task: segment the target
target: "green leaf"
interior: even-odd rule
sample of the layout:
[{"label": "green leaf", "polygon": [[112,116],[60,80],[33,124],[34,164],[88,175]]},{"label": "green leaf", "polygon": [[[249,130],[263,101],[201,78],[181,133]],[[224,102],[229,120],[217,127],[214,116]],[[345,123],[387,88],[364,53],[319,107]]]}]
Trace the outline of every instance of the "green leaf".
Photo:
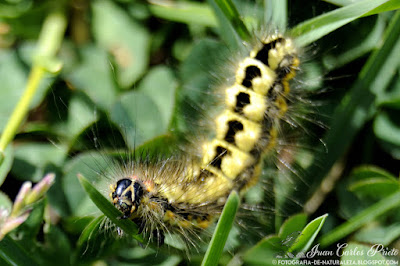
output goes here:
[{"label": "green leaf", "polygon": [[290,247],[288,251],[291,252],[296,251],[300,252],[304,252],[308,250],[312,244],[323,225],[328,215],[329,214],[325,214],[325,215],[319,217],[315,219],[309,223],[307,225],[302,231],[301,233],[296,240],[294,244]]},{"label": "green leaf", "polygon": [[276,27],[280,32],[284,32],[286,30],[287,26],[288,13],[287,7],[288,3],[287,0],[268,0],[264,1],[265,6],[264,8],[265,16],[264,21],[266,21],[272,24],[271,27],[272,28]]},{"label": "green leaf", "polygon": [[389,0],[389,1],[376,8],[372,10],[363,16],[367,16],[381,13],[383,12],[392,11],[396,10],[400,8],[400,2],[397,0]]},{"label": "green leaf", "polygon": [[387,2],[389,0],[362,0],[352,4],[346,6],[324,14],[306,21],[299,24],[290,31],[290,34],[295,37],[296,43],[300,46],[305,46],[317,40],[333,31],[354,20],[366,14],[372,10]]},{"label": "green leaf", "polygon": [[[364,15],[365,16],[373,15],[374,14],[378,14],[384,12],[395,10],[400,8],[400,2],[397,0],[391,0],[376,8]],[[326,2],[334,4],[339,6],[343,6],[352,4],[356,1],[352,0],[323,0]]]},{"label": "green leaf", "polygon": [[43,257],[45,257],[47,261],[51,263],[56,261],[60,261],[59,265],[71,265],[71,253],[72,255],[71,245],[69,241],[68,236],[65,231],[63,231],[58,227],[54,225],[47,224],[44,230],[45,232],[45,242],[46,246],[43,250]]},{"label": "green leaf", "polygon": [[354,234],[354,240],[358,241],[358,242],[374,244],[377,243],[381,244],[385,246],[389,246],[395,240],[400,237],[400,222],[395,222],[391,224],[381,224],[373,223],[361,229]]},{"label": "green leaf", "polygon": [[26,266],[31,265],[39,265],[39,264],[35,259],[35,258],[18,244],[11,238],[9,236],[5,236],[0,242],[0,257],[5,261],[11,265],[22,265]]},{"label": "green leaf", "polygon": [[32,210],[29,215],[29,216],[25,222],[15,229],[19,238],[21,245],[26,249],[30,249],[33,244],[37,238],[43,224],[45,207],[46,203],[46,199],[42,199],[32,204]]},{"label": "green leaf", "polygon": [[216,4],[222,12],[227,20],[229,21],[235,30],[237,34],[241,37],[241,39],[246,41],[250,40],[250,33],[246,27],[246,26],[242,20],[240,15],[236,7],[232,1],[230,0],[214,0]]},{"label": "green leaf", "polygon": [[[159,105],[153,101],[152,97],[140,91],[131,91],[126,93],[115,103],[110,112],[112,121],[121,128],[121,131],[125,138],[125,140],[129,147],[133,148],[140,145],[142,143],[167,132],[169,119],[168,121],[164,121],[165,115],[161,111]],[[156,88],[163,89],[164,86],[160,86]],[[168,109],[167,105],[164,106]]]},{"label": "green leaf", "polygon": [[[386,108],[388,109],[388,111],[392,110],[396,111],[400,110],[400,78],[398,75],[397,78],[393,79],[391,89],[390,91],[384,91],[384,95],[383,93],[381,100],[380,98],[376,103],[379,107]],[[393,70],[398,72],[398,68],[397,70]]]},{"label": "green leaf", "polygon": [[208,39],[205,39],[198,42],[193,48],[189,55],[180,67],[180,79],[183,83],[181,93],[183,100],[179,101],[179,107],[183,114],[184,122],[190,125],[184,129],[181,131],[192,130],[197,126],[196,120],[197,121],[204,117],[202,111],[203,106],[214,106],[218,101],[211,90],[210,81],[216,83],[216,81],[209,74],[209,66],[218,66],[217,59],[221,59],[229,55],[226,45],[216,41]]},{"label": "green leaf", "polygon": [[400,127],[399,112],[388,112],[382,111],[375,118],[373,126],[375,135],[380,139],[393,145],[400,147]]},{"label": "green leaf", "polygon": [[114,78],[107,54],[103,49],[93,45],[88,45],[80,48],[81,62],[71,72],[65,73],[65,78],[75,87],[86,93],[95,104],[105,109],[113,104],[116,98],[116,93],[117,89],[114,80]]},{"label": "green leaf", "polygon": [[291,235],[296,232],[301,232],[301,231],[304,227],[306,225],[307,219],[307,215],[302,213],[290,217],[283,223],[279,230],[279,234],[278,234],[281,239],[284,240],[290,235]]},{"label": "green leaf", "polygon": [[95,184],[106,192],[108,186],[106,182],[109,182],[106,177],[102,176],[104,169],[109,169],[113,165],[110,159],[104,154],[97,152],[86,152],[88,153],[83,153],[67,162],[64,168],[64,176],[62,180],[62,184],[66,198],[73,215],[79,216],[94,215],[99,212],[99,211],[82,188],[78,180],[77,175],[80,174],[87,176]]},{"label": "green leaf", "polygon": [[[343,40],[340,46],[335,49],[333,49],[323,56],[323,63],[326,70],[332,71],[348,64],[359,58],[361,58],[374,49],[380,44],[386,24],[385,18],[378,16],[375,19],[371,18],[367,20],[357,20],[336,32],[331,34],[325,38],[324,42],[332,42],[339,36],[350,35],[353,37]],[[362,42],[358,41],[362,38]]]},{"label": "green leaf", "polygon": [[93,103],[82,93],[75,93],[71,98],[69,103],[68,110],[68,120],[63,124],[58,125],[56,129],[60,135],[65,137],[68,141],[68,150],[71,150],[78,141],[79,143],[79,136],[85,132],[85,130],[99,120],[99,116]]},{"label": "green leaf", "polygon": [[164,127],[169,125],[173,113],[175,100],[175,91],[177,87],[177,82],[174,76],[172,71],[166,67],[162,66],[158,66],[151,69],[141,82],[138,88],[138,91],[142,92],[151,98],[158,108],[160,112],[162,117],[161,122]]},{"label": "green leaf", "polygon": [[323,248],[343,238],[358,229],[362,226],[381,216],[382,215],[392,209],[400,206],[400,192],[398,192],[393,194],[386,197],[377,203],[364,210],[346,222],[342,224],[320,238],[320,243]]},{"label": "green leaf", "polygon": [[397,178],[395,177],[389,172],[383,169],[376,166],[370,165],[362,165],[353,170],[351,174],[351,179],[359,181],[371,179],[369,178],[382,178],[388,180],[388,181],[397,182]]},{"label": "green leaf", "polygon": [[[105,222],[106,216],[102,215],[93,219],[85,228],[79,238],[77,243],[78,249],[77,254],[79,254],[79,258],[77,260],[81,263],[82,261],[86,261],[95,260],[107,256],[106,251],[110,249],[113,243],[117,241],[112,234],[110,228],[107,228]],[[111,234],[111,236],[107,236],[107,234]]]},{"label": "green leaf", "polygon": [[381,199],[388,195],[392,194],[400,189],[400,182],[393,176],[389,173],[382,169],[372,166],[362,166],[353,171],[350,177],[353,181],[349,186],[349,190],[353,192],[362,197],[368,197],[377,199]]},{"label": "green leaf", "polygon": [[130,88],[134,82],[140,78],[148,67],[150,40],[147,30],[137,23],[113,2],[105,0],[97,0],[92,2],[93,19],[92,24],[94,36],[97,42],[114,56],[117,66],[116,70],[117,80],[120,86],[124,88]]},{"label": "green leaf", "polygon": [[[124,231],[124,233],[134,238],[140,242],[144,242],[143,238],[138,233],[138,228],[135,223],[128,219],[119,219],[123,214],[115,208],[111,203],[111,202],[104,198],[104,196],[100,193],[81,175],[79,175],[79,181],[82,186],[88,195],[94,203],[113,223]],[[94,221],[99,221],[100,217],[98,219]]]},{"label": "green leaf", "polygon": [[220,217],[212,238],[208,248],[201,265],[217,265],[220,258],[227,239],[230,231],[232,227],[236,213],[239,207],[240,201],[239,195],[234,191],[232,191],[229,196],[225,204],[224,208]]},{"label": "green leaf", "polygon": [[348,189],[360,196],[364,197],[368,196],[369,197],[380,199],[397,191],[399,191],[400,187],[399,182],[395,182],[382,178],[369,178],[371,179],[356,182],[351,184]]},{"label": "green leaf", "polygon": [[153,15],[161,18],[177,22],[181,22],[187,24],[197,24],[205,26],[213,27],[217,27],[217,21],[214,14],[208,5],[203,3],[191,2],[169,2],[154,0],[150,2],[149,8]]},{"label": "green leaf", "polygon": [[269,265],[275,259],[284,257],[287,248],[282,245],[282,241],[280,237],[276,236],[271,236],[265,238],[258,243],[246,252],[243,257],[244,262],[248,265]]},{"label": "green leaf", "polygon": [[375,92],[374,81],[380,77],[382,67],[399,41],[400,31],[400,12],[397,12],[392,18],[384,36],[383,45],[380,49],[375,51],[369,58],[367,62],[364,66],[358,78],[350,90],[336,109],[332,118],[330,129],[324,138],[325,147],[329,152],[315,158],[313,165],[308,170],[307,176],[318,179],[326,175],[333,165],[344,153],[348,148],[356,135],[364,124],[371,118],[376,111],[374,104],[375,96]]},{"label": "green leaf", "polygon": [[[230,0],[226,1],[219,1],[209,0],[207,1],[213,10],[217,19],[219,27],[218,28],[218,32],[222,40],[227,44],[233,49],[237,49],[239,46],[241,36],[238,35],[238,31],[241,31],[235,28],[235,26],[230,22],[237,21],[234,23],[238,23],[238,25],[242,25],[237,27],[241,28],[244,26],[243,22],[239,17],[236,18],[232,16],[231,12],[237,12],[235,7]],[[227,14],[223,13],[227,11]],[[232,18],[232,21],[228,20]],[[245,32],[245,30],[241,32]]]}]

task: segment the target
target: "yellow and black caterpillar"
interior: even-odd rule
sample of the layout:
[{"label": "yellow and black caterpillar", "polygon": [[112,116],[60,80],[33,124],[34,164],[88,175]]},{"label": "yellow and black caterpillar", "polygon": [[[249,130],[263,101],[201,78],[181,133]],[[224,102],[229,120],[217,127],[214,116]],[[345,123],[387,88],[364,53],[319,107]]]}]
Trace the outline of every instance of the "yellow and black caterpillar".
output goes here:
[{"label": "yellow and black caterpillar", "polygon": [[261,173],[263,159],[268,152],[276,146],[277,138],[280,133],[282,120],[288,108],[287,101],[290,92],[289,81],[294,77],[299,64],[297,52],[292,40],[279,34],[274,34],[261,39],[248,56],[237,65],[234,84],[225,88],[225,101],[223,109],[215,119],[215,130],[213,138],[201,143],[201,155],[177,160],[172,159],[153,164],[132,163],[121,170],[121,178],[110,186],[111,190],[110,196],[115,207],[123,213],[122,218],[134,220],[139,226],[141,231],[161,244],[166,233],[180,233],[186,240],[199,229],[208,227],[221,212],[229,193],[233,190],[242,192],[256,183]]}]

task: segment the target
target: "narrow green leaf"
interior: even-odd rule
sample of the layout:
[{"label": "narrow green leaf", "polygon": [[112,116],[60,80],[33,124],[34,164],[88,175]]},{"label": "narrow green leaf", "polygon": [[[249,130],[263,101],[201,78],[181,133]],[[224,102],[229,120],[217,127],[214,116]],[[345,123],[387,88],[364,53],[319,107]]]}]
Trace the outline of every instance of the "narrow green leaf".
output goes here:
[{"label": "narrow green leaf", "polygon": [[240,203],[240,199],[236,191],[232,191],[224,207],[222,214],[219,219],[218,223],[212,238],[206,253],[201,265],[205,266],[206,265],[218,265],[218,263],[230,231],[232,227],[235,217],[237,211]]},{"label": "narrow green leaf", "polygon": [[377,243],[381,244],[385,246],[389,246],[395,240],[400,237],[400,222],[395,222],[389,225],[385,224],[375,223],[362,228],[354,234],[354,240],[358,241],[358,242],[374,244]]},{"label": "narrow green leaf", "polygon": [[400,10],[393,17],[385,33],[382,47],[378,50],[374,51],[361,71],[357,80],[335,111],[330,128],[324,139],[328,153],[325,153],[318,157],[308,170],[307,176],[317,179],[322,179],[329,171],[333,165],[344,153],[348,148],[356,134],[366,122],[369,119],[375,114],[376,110],[374,104],[376,87],[373,86],[375,81],[381,72],[381,68],[391,54],[392,49],[396,46],[400,35]]},{"label": "narrow green leaf", "polygon": [[306,224],[307,220],[307,215],[302,213],[293,216],[287,219],[282,225],[279,230],[279,237],[283,240],[287,238],[287,236],[291,235],[294,233],[302,230]]},{"label": "narrow green leaf", "polygon": [[374,122],[373,126],[375,135],[380,139],[393,145],[400,147],[400,129],[398,113],[393,112],[393,114],[389,112],[383,111],[377,115],[377,116],[374,121]]},{"label": "narrow green leaf", "polygon": [[11,265],[25,266],[34,265],[39,265],[39,264],[31,255],[12,239],[8,236],[5,236],[0,242],[0,257],[5,261]]},{"label": "narrow green leaf", "polygon": [[300,46],[305,46],[317,40],[331,32],[356,19],[364,15],[374,9],[387,2],[389,0],[363,0],[355,3],[335,10],[324,14],[301,23],[291,30],[290,34],[296,38],[295,41]]},{"label": "narrow green leaf", "polygon": [[[219,21],[221,29],[221,36],[226,36],[231,33],[225,31],[229,28],[226,22],[228,21],[230,25],[234,30],[239,37],[243,40],[250,40],[250,33],[242,20],[240,15],[234,3],[230,0],[209,0],[210,4],[213,8]],[[234,46],[231,47],[236,47],[235,40],[234,36],[231,36],[230,41],[226,42]]]},{"label": "narrow green leaf", "polygon": [[97,191],[95,187],[94,187],[81,175],[79,175],[78,178],[82,186],[95,204],[111,221],[119,227],[127,234],[138,240],[140,242],[144,242],[143,238],[138,233],[138,228],[135,223],[128,219],[119,219],[123,214],[115,208],[101,193]]},{"label": "narrow green leaf", "polygon": [[[128,219],[119,219],[123,214],[119,211],[94,187],[92,185],[86,178],[81,175],[78,175],[78,178],[82,186],[85,190],[94,203],[111,221],[113,223],[118,227],[123,230],[124,234],[126,234],[132,237],[141,243],[147,243],[147,241],[139,234],[138,230],[138,226],[132,221]],[[170,254],[182,254],[182,251],[178,249],[171,246],[165,247],[154,246],[151,242],[146,245],[155,249],[163,249]]]},{"label": "narrow green leaf", "polygon": [[377,203],[371,206],[349,220],[343,224],[337,227],[331,231],[320,238],[321,247],[325,247],[330,245],[343,238],[358,229],[362,226],[370,222],[374,219],[381,216],[388,211],[400,206],[400,191],[383,199]]},{"label": "narrow green leaf", "polygon": [[[119,84],[122,88],[128,88],[132,86],[134,82],[144,74],[148,66],[150,50],[150,36],[147,29],[133,19],[121,8],[113,1],[102,0],[90,1],[92,8],[92,26],[93,34],[98,44],[114,55],[115,62],[117,66],[115,70],[116,77]],[[109,63],[107,65],[111,70]]]},{"label": "narrow green leaf", "polygon": [[350,177],[353,182],[350,184],[348,189],[353,192],[362,197],[367,197],[375,199],[381,199],[399,190],[400,188],[400,184],[398,179],[388,172],[380,168],[373,166],[367,165],[356,168],[351,174]]},{"label": "narrow green leaf", "polygon": [[85,228],[79,238],[77,244],[78,250],[77,254],[80,258],[76,259],[80,262],[89,260],[95,260],[105,255],[105,252],[110,249],[110,247],[115,240],[111,237],[105,237],[104,234],[108,234],[107,229],[104,224],[105,217],[106,216],[102,215],[98,217],[93,219]]},{"label": "narrow green leaf", "polygon": [[400,8],[400,1],[396,0],[391,0],[387,2],[365,14],[364,16],[367,16],[377,14],[384,12],[396,10]]},{"label": "narrow green leaf", "polygon": [[[400,2],[397,0],[391,0],[387,2],[376,8],[364,15],[365,16],[367,16],[381,13],[383,12],[392,11],[400,8]],[[326,2],[339,6],[344,6],[352,4],[356,2],[356,0],[323,0]]]},{"label": "narrow green leaf", "polygon": [[250,33],[242,20],[240,15],[234,4],[231,0],[215,0],[215,1],[226,17],[231,23],[238,34],[243,40],[249,40],[250,38]]},{"label": "narrow green leaf", "polygon": [[324,1],[328,3],[329,3],[339,6],[343,6],[352,4],[356,1],[352,0],[322,0]]},{"label": "narrow green leaf", "polygon": [[157,17],[177,22],[181,22],[187,24],[193,24],[191,23],[212,27],[217,27],[217,21],[215,16],[209,6],[202,3],[190,2],[171,2],[156,0],[151,0],[149,7],[150,11]]},{"label": "narrow green leaf", "polygon": [[349,186],[349,190],[361,196],[368,196],[374,198],[378,198],[380,199],[399,190],[400,189],[400,185],[398,182],[394,182],[383,178],[369,178],[371,179],[354,182]]},{"label": "narrow green leaf", "polygon": [[280,237],[276,236],[271,236],[263,239],[244,254],[243,258],[246,265],[269,265],[277,258],[283,258],[285,255],[287,247],[284,246]]},{"label": "narrow green leaf", "polygon": [[362,165],[353,170],[351,174],[351,178],[355,180],[364,180],[372,178],[382,178],[388,180],[388,181],[397,182],[397,178],[391,174],[391,173],[383,169],[373,165]]},{"label": "narrow green leaf", "polygon": [[294,244],[290,247],[288,251],[290,252],[297,251],[301,252],[303,251],[307,251],[310,247],[321,229],[328,215],[329,214],[325,214],[315,219],[309,223],[307,225],[302,231],[301,233],[296,240]]},{"label": "narrow green leaf", "polygon": [[265,5],[264,9],[265,13],[264,17],[266,22],[270,23],[282,32],[286,31],[287,25],[287,20],[288,16],[287,11],[287,4],[288,6],[287,0],[264,0],[264,5]]},{"label": "narrow green leaf", "polygon": [[376,21],[373,25],[373,28],[369,31],[367,36],[363,31],[354,32],[357,26],[352,25],[353,29],[347,29],[346,32],[350,32],[354,33],[351,40],[357,41],[355,40],[363,39],[362,43],[358,41],[355,45],[346,46],[342,44],[343,52],[333,54],[329,53],[323,57],[324,66],[328,72],[338,68],[342,67],[365,55],[375,49],[382,39],[383,34],[386,26],[386,22],[385,18],[381,17],[377,17]]}]

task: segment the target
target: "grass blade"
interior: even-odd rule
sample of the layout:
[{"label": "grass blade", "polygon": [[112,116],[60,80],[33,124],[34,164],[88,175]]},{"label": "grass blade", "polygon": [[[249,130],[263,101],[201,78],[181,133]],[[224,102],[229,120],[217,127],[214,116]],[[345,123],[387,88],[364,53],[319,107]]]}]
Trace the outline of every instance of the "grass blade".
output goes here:
[{"label": "grass blade", "polygon": [[12,239],[8,236],[5,236],[0,242],[0,257],[5,261],[11,265],[40,265],[34,259],[33,257],[32,257],[21,247]]},{"label": "grass blade", "polygon": [[112,222],[123,230],[127,234],[139,241],[143,243],[144,241],[141,235],[138,234],[138,229],[136,224],[128,219],[120,219],[117,217],[121,217],[122,213],[115,208],[101,193],[97,191],[95,187],[85,178],[81,175],[79,175],[78,178],[82,186],[88,195],[95,204]]},{"label": "grass blade", "polygon": [[289,252],[297,251],[304,252],[308,250],[312,244],[315,239],[317,235],[320,231],[328,215],[329,214],[325,214],[315,219],[306,225],[306,226],[302,231],[298,238],[296,239],[295,244],[294,244],[290,247]]},{"label": "grass blade", "polygon": [[[335,112],[332,121],[329,132],[324,139],[328,153],[321,154],[320,158],[316,158],[315,161],[309,169],[306,176],[321,180],[329,172],[333,165],[344,153],[352,142],[357,133],[361,128],[376,112],[374,102],[376,98],[376,90],[384,90],[374,82],[379,79],[381,84],[388,84],[381,77],[382,75],[389,79],[382,69],[389,60],[393,56],[396,46],[400,44],[400,10],[393,17],[384,37],[383,46],[372,54],[363,68],[357,80]],[[304,196],[303,193],[298,192],[298,198]]]},{"label": "grass blade", "polygon": [[362,16],[384,4],[389,0],[363,0],[355,3],[335,10],[324,14],[306,21],[298,25],[290,31],[291,35],[295,37],[296,43],[300,46],[305,46],[317,40],[333,31],[354,20]]},{"label": "grass blade", "polygon": [[209,6],[201,3],[189,2],[171,2],[155,0],[151,0],[149,6],[150,11],[156,16],[160,18],[166,19],[172,21],[179,22],[187,24],[197,24],[205,26],[213,27],[217,27],[217,21],[215,15],[212,11]]},{"label": "grass blade", "polygon": [[201,265],[205,266],[212,265],[217,265],[220,258],[227,239],[230,231],[232,227],[236,213],[238,209],[240,202],[239,196],[236,191],[232,191],[224,207],[223,211],[216,228],[204,258]]},{"label": "grass blade", "polygon": [[400,192],[397,192],[381,200],[377,203],[371,206],[352,218],[348,221],[341,225],[335,228],[335,229],[321,237],[319,241],[321,247],[325,247],[330,245],[343,238],[349,234],[353,232],[365,224],[382,215],[393,208],[400,207]]},{"label": "grass blade", "polygon": [[272,23],[279,31],[283,32],[286,30],[287,24],[287,20],[288,16],[287,11],[287,4],[288,6],[287,0],[264,0],[265,22],[268,23]]},{"label": "grass blade", "polygon": [[246,41],[251,39],[250,38],[250,33],[242,20],[240,15],[236,7],[231,0],[215,0],[211,3],[214,8],[215,8],[215,4],[218,6],[219,10],[223,13],[225,17],[230,23],[233,27],[236,32],[240,37],[241,39]]}]

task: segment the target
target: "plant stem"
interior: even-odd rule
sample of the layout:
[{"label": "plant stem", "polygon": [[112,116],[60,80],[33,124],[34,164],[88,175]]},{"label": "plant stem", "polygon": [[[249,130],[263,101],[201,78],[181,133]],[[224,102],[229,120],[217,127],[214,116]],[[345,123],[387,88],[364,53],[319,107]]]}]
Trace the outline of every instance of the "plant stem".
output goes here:
[{"label": "plant stem", "polygon": [[337,227],[333,230],[320,238],[319,242],[322,248],[330,245],[343,238],[361,227],[375,218],[379,217],[385,213],[391,210],[400,206],[400,191],[386,197],[375,204],[366,209],[343,224]]},{"label": "plant stem", "polygon": [[4,151],[15,135],[20,125],[28,112],[31,101],[41,82],[45,77],[46,73],[58,71],[61,69],[61,64],[54,58],[62,42],[67,22],[64,13],[57,10],[49,15],[45,20],[39,37],[37,53],[30,73],[28,79],[24,93],[19,101],[7,123],[0,140],[0,154],[2,158]]}]

